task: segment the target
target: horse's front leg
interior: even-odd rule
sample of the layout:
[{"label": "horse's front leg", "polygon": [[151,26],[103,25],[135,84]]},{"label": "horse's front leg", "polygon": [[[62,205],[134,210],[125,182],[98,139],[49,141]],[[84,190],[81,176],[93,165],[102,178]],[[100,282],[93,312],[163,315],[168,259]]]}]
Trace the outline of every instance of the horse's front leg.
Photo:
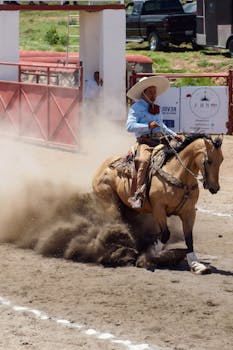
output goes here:
[{"label": "horse's front leg", "polygon": [[185,241],[187,248],[187,255],[186,255],[189,266],[191,271],[197,274],[205,274],[210,273],[210,268],[199,261],[194,251],[193,244],[193,228],[195,220],[196,213],[194,207],[194,210],[190,212],[186,212],[182,214],[181,218],[182,222]]}]

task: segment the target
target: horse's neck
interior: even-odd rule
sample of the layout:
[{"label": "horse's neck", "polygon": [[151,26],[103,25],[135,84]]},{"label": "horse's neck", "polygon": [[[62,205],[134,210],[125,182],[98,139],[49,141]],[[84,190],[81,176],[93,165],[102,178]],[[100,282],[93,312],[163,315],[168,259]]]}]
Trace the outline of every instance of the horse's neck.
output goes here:
[{"label": "horse's neck", "polygon": [[173,157],[171,161],[167,163],[167,170],[168,170],[173,173],[174,176],[182,180],[183,182],[188,183],[194,183],[196,180],[194,176],[191,174],[197,175],[199,171],[199,167],[198,164],[201,164],[200,163],[197,158],[200,157],[201,151],[200,145],[196,144],[198,143],[193,142],[193,143],[189,145],[183,150],[175,156]]}]

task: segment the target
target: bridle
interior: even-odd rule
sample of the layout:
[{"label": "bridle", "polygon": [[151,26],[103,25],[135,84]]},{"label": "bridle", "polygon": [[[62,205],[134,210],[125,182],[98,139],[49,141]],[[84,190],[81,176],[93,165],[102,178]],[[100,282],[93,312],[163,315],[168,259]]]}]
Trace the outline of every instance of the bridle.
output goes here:
[{"label": "bridle", "polygon": [[203,184],[204,184],[207,178],[207,175],[206,162],[208,162],[208,158],[206,153],[204,152],[202,152],[204,156],[202,162],[202,169],[200,169],[202,174],[202,178],[201,178],[197,175],[192,172],[184,163],[180,157],[178,152],[176,150],[170,143],[168,139],[167,135],[164,135],[165,138],[169,146],[172,150],[175,156],[184,169],[195,178],[195,179]]}]

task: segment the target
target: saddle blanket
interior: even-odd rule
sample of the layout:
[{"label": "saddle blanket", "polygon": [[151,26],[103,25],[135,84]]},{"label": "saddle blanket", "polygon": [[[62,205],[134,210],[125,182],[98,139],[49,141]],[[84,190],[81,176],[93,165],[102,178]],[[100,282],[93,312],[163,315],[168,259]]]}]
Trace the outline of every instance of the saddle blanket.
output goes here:
[{"label": "saddle blanket", "polygon": [[[125,177],[131,179],[135,178],[136,174],[137,174],[135,164],[135,159],[137,151],[138,144],[135,144],[128,152],[126,156],[116,156],[116,158],[110,163],[109,167],[112,169],[116,169],[120,177]],[[162,144],[157,145],[159,146],[154,147],[151,157],[151,163],[149,167],[150,170],[161,168],[164,162],[165,156],[165,152],[166,146]]]}]

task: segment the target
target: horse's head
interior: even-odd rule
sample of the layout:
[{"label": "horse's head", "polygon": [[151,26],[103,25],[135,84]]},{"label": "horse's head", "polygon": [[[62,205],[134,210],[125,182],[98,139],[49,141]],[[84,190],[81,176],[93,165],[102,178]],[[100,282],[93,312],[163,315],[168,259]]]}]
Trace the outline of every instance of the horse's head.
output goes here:
[{"label": "horse's head", "polygon": [[223,160],[223,156],[221,148],[222,142],[222,138],[218,137],[217,136],[214,140],[210,138],[205,138],[203,139],[205,144],[205,149],[203,153],[203,157],[201,157],[201,165],[200,169],[203,177],[203,186],[204,188],[209,190],[212,194],[214,194],[218,192],[220,188],[219,181],[219,172],[220,166]]}]

